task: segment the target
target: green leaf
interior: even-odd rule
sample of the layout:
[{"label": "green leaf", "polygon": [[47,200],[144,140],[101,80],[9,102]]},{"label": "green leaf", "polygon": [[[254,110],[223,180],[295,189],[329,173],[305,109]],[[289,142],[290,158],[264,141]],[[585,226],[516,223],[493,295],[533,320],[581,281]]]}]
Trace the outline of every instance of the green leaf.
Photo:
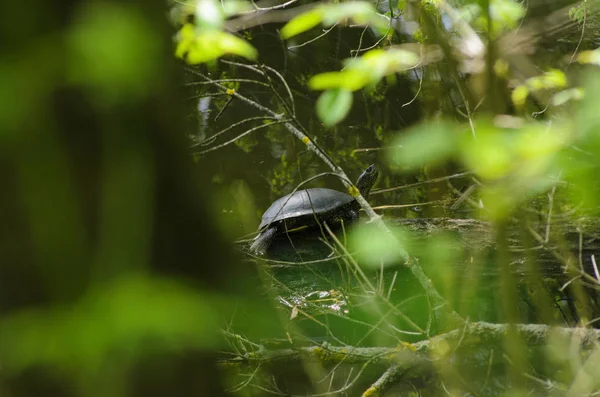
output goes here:
[{"label": "green leaf", "polygon": [[353,95],[351,91],[344,89],[335,89],[331,90],[328,90],[322,93],[317,102],[317,114],[318,116],[325,126],[330,127],[336,124],[346,117],[352,105]]},{"label": "green leaf", "polygon": [[386,51],[385,57],[387,64],[386,70],[388,74],[391,73],[404,71],[408,68],[412,68],[416,66],[420,61],[420,57],[413,52],[400,49],[392,48]]},{"label": "green leaf", "polygon": [[212,0],[199,0],[196,5],[195,16],[196,26],[203,28],[221,28],[225,20],[225,17],[222,8],[218,1]]},{"label": "green leaf", "polygon": [[146,58],[150,59],[158,54],[156,30],[148,22],[139,10],[134,9],[125,2],[98,2],[86,8],[73,22],[65,37],[68,53],[65,54],[66,75],[70,79],[70,83],[81,84],[93,89],[95,97],[102,102],[113,101],[120,101],[139,95],[144,95],[152,85],[148,83],[154,81],[156,71],[138,60]]},{"label": "green leaf", "polygon": [[593,64],[599,66],[600,66],[600,49],[595,49],[597,50],[589,51],[584,51],[579,54],[577,58],[577,62],[584,64]]},{"label": "green leaf", "polygon": [[281,35],[283,39],[288,39],[299,34],[304,32],[318,25],[322,21],[324,13],[322,7],[317,7],[317,8],[301,14],[297,16],[288,22],[281,30]]},{"label": "green leaf", "polygon": [[364,87],[369,83],[369,77],[365,75],[362,71],[354,70],[346,70],[342,72],[328,72],[319,74],[312,77],[309,81],[309,87],[314,90],[323,90],[341,88],[351,91],[355,91]]},{"label": "green leaf", "polygon": [[395,49],[386,50],[376,49],[368,52],[362,57],[349,59],[345,60],[345,70],[338,72],[329,72],[319,74],[310,79],[309,84],[310,88],[316,90],[323,90],[337,88],[341,88],[353,91],[363,88],[370,84],[374,84],[385,76],[395,73],[402,72],[409,68],[414,67],[419,61],[419,56],[407,50]]},{"label": "green leaf", "polygon": [[186,25],[179,31],[179,42],[176,49],[176,56],[186,60],[190,64],[196,64],[208,62],[215,60],[227,54],[239,55],[251,60],[255,60],[258,55],[257,50],[246,41],[238,37],[228,33],[216,30],[205,30],[198,34],[195,33],[191,25]]},{"label": "green leaf", "polygon": [[530,90],[535,91],[545,89],[563,88],[567,83],[565,74],[559,70],[553,69],[539,76],[531,77],[533,78],[528,79],[526,83]]},{"label": "green leaf", "polygon": [[258,57],[258,53],[256,49],[246,41],[234,35],[227,33],[223,32],[219,32],[217,36],[218,45],[223,52],[242,56],[250,60],[254,60]]},{"label": "green leaf", "polygon": [[565,87],[567,83],[566,76],[561,70],[553,69],[543,74],[543,79],[545,84],[545,88],[560,88]]},{"label": "green leaf", "polygon": [[551,167],[554,156],[563,148],[567,141],[567,136],[560,133],[558,128],[550,130],[548,126],[538,123],[529,123],[518,129],[500,129],[491,124],[480,122],[478,126],[477,140],[467,140],[462,147],[463,151],[462,158],[468,168],[473,170],[481,177],[488,180],[497,180],[508,179],[512,182],[520,180],[523,185],[531,185],[532,181],[539,178],[547,173]]},{"label": "green leaf", "polygon": [[407,233],[402,231],[397,230],[392,234],[385,231],[373,224],[363,224],[351,231],[349,235],[349,246],[351,251],[356,253],[356,257],[360,265],[367,267],[380,268],[381,265],[386,266],[394,265],[403,263],[405,259],[409,237]]},{"label": "green leaf", "polygon": [[190,23],[183,25],[179,32],[178,31],[177,38],[178,42],[177,44],[175,53],[176,57],[183,59],[185,55],[193,44],[195,40],[195,35],[194,26]]},{"label": "green leaf", "polygon": [[357,24],[366,24],[370,22],[376,23],[377,19],[376,10],[371,3],[359,1],[352,1],[347,3],[323,5],[323,23],[328,26],[334,25],[334,24],[344,20],[350,18]]},{"label": "green leaf", "polygon": [[387,50],[378,49],[370,50],[361,57],[348,59],[344,63],[347,68],[353,70],[358,70],[368,75],[370,80],[374,82],[390,74],[403,72],[409,68],[411,68],[418,64],[420,60],[419,56],[412,52],[401,49],[392,48]]},{"label": "green leaf", "polygon": [[502,26],[506,26],[510,28],[515,28],[525,13],[525,8],[520,4],[513,0],[495,0],[490,2],[490,13],[492,20]]},{"label": "green leaf", "polygon": [[520,107],[524,105],[527,98],[529,94],[529,90],[528,87],[524,85],[521,85],[516,87],[513,91],[511,95],[511,99],[514,105],[518,107]]},{"label": "green leaf", "polygon": [[287,39],[311,29],[321,23],[328,27],[350,19],[356,24],[367,25],[378,28],[383,28],[387,27],[387,21],[379,16],[374,6],[368,2],[358,1],[350,1],[352,2],[333,4],[325,4],[297,16],[288,22],[281,30],[281,34],[284,39]]},{"label": "green leaf", "polygon": [[221,3],[223,11],[226,16],[232,16],[239,13],[250,11],[253,10],[251,6],[248,2],[244,1],[233,0],[229,0]]},{"label": "green leaf", "polygon": [[390,151],[389,162],[411,169],[416,169],[426,165],[431,165],[445,161],[455,152],[456,146],[455,131],[451,125],[443,122],[437,122],[429,124],[424,124],[414,129],[407,133],[405,132],[396,140],[393,146],[397,146],[396,150]]},{"label": "green leaf", "polygon": [[561,91],[555,94],[552,99],[552,104],[555,106],[559,106],[571,100],[579,100],[583,98],[584,92],[582,88],[573,88]]},{"label": "green leaf", "polygon": [[514,149],[512,146],[513,140],[517,139],[517,132],[513,131],[503,131],[494,127],[491,123],[482,121],[478,125],[476,140],[465,140],[462,146],[462,160],[468,168],[475,171],[479,176],[489,180],[499,179],[509,174],[514,163]]}]

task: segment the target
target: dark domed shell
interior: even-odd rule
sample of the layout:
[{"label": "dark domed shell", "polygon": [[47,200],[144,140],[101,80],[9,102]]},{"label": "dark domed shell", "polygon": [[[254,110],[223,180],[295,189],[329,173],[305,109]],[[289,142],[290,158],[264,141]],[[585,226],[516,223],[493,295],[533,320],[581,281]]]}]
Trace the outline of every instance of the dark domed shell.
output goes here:
[{"label": "dark domed shell", "polygon": [[324,188],[311,188],[313,189],[302,190],[283,197],[275,201],[264,213],[262,219],[259,230],[271,223],[291,218],[310,214],[314,212],[318,214],[326,213],[353,201],[355,199],[348,194],[336,190]]}]

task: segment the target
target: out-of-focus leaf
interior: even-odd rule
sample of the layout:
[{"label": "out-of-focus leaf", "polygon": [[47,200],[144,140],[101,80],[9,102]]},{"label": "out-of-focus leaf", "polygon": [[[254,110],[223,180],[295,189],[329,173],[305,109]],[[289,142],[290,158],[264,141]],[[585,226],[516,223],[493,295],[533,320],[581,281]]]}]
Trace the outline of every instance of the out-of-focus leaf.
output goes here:
[{"label": "out-of-focus leaf", "polygon": [[281,30],[281,34],[284,39],[287,39],[309,30],[321,23],[328,27],[345,21],[351,19],[355,24],[368,25],[378,28],[382,28],[386,27],[386,20],[378,15],[377,11],[373,5],[367,2],[357,1],[352,1],[347,3],[325,4],[321,5],[309,11],[303,13],[295,17],[286,24]]},{"label": "out-of-focus leaf", "polygon": [[345,60],[345,65],[349,68],[362,71],[371,75],[373,80],[378,80],[388,74],[392,73],[401,72],[413,67],[419,63],[419,56],[412,52],[397,48],[392,48],[387,50],[377,49],[371,50],[366,53],[360,58],[353,58]]},{"label": "out-of-focus leaf", "polygon": [[184,24],[178,33],[178,38],[177,36],[178,43],[175,52],[176,57],[183,59],[184,56],[189,50],[193,45],[195,40],[195,27],[191,24]]},{"label": "out-of-focus leaf", "polygon": [[510,64],[505,60],[503,59],[498,59],[494,64],[494,72],[500,77],[509,79]]},{"label": "out-of-focus leaf", "polygon": [[246,1],[228,0],[230,1],[224,1],[222,4],[223,11],[226,16],[229,16],[248,11],[252,10],[251,4]]},{"label": "out-of-focus leaf", "polygon": [[600,49],[595,49],[597,50],[589,51],[591,50],[581,52],[578,56],[577,59],[578,62],[584,64],[593,64],[599,66],[600,66]]},{"label": "out-of-focus leaf", "polygon": [[220,4],[215,0],[198,0],[195,11],[195,15],[196,25],[200,28],[207,28],[220,29],[225,21],[225,16],[222,8]]},{"label": "out-of-focus leaf", "polygon": [[487,217],[495,220],[506,219],[516,207],[532,197],[545,191],[553,185],[554,181],[550,178],[537,177],[539,178],[521,178],[509,179],[486,185],[481,188],[481,200],[486,211],[485,213]]},{"label": "out-of-focus leaf", "polygon": [[590,68],[582,77],[582,81],[585,81],[585,95],[583,99],[578,105],[574,114],[572,130],[577,139],[574,143],[573,150],[566,150],[561,155],[559,165],[565,170],[564,174],[568,176],[568,180],[573,184],[568,194],[572,195],[572,202],[577,203],[589,208],[600,207],[600,197],[594,183],[589,182],[597,180],[600,167],[600,161],[597,153],[600,153],[600,114],[598,106],[600,99],[600,75],[595,68]]},{"label": "out-of-focus leaf", "polygon": [[[242,56],[250,60],[254,60],[257,58],[258,54],[257,50],[251,45],[246,41],[231,34],[220,32],[215,38],[216,45],[226,54],[233,54]],[[198,40],[202,41],[204,37],[199,37]]]},{"label": "out-of-focus leaf", "polygon": [[420,58],[416,53],[398,48],[392,48],[386,51],[387,63],[386,73],[390,73],[404,70],[410,68],[414,67],[420,62]]},{"label": "out-of-focus leaf", "polygon": [[555,106],[559,106],[564,104],[569,101],[574,100],[580,100],[584,97],[584,92],[582,88],[573,88],[561,91],[555,94],[552,99],[552,104]]},{"label": "out-of-focus leaf", "polygon": [[[525,13],[525,8],[518,2],[514,0],[491,0],[489,3],[489,16],[492,22],[492,32],[496,37],[508,30],[515,29]],[[485,13],[479,13],[475,21],[476,28],[487,29],[488,25],[488,19]]]},{"label": "out-of-focus leaf", "polygon": [[527,86],[525,85],[520,85],[515,88],[511,94],[511,99],[514,105],[518,107],[520,107],[524,105],[527,98],[529,94],[529,90]]},{"label": "out-of-focus leaf", "polygon": [[185,24],[179,32],[178,42],[175,53],[177,57],[181,58],[192,64],[196,64],[208,62],[215,60],[227,54],[239,55],[251,60],[255,60],[258,54],[255,48],[246,41],[238,37],[228,33],[217,30],[203,30],[196,32],[195,28],[190,24]]},{"label": "out-of-focus leaf", "polygon": [[539,76],[536,76],[528,79],[526,83],[530,90],[535,91],[545,89],[549,89],[560,88],[565,87],[567,83],[565,74],[561,70],[552,69]]},{"label": "out-of-focus leaf", "polygon": [[25,311],[3,319],[0,323],[0,349],[3,353],[2,360],[3,370],[17,373],[28,368],[39,365],[49,365],[61,368],[76,368],[82,371],[91,370],[113,359],[159,351],[172,352],[193,348],[208,348],[217,344],[217,308],[219,301],[214,297],[201,295],[178,283],[144,277],[132,277],[116,281],[90,292],[76,306]]},{"label": "out-of-focus leaf", "polygon": [[447,160],[451,156],[455,153],[457,147],[456,144],[455,131],[451,124],[443,122],[435,122],[430,124],[425,124],[415,128],[406,133],[402,133],[399,138],[395,140],[394,146],[399,146],[394,150],[389,152],[389,161],[394,164],[411,169],[415,169],[427,165],[434,165]]},{"label": "out-of-focus leaf", "polygon": [[542,123],[529,123],[517,129],[503,129],[494,127],[491,123],[479,122],[477,140],[466,139],[461,146],[462,153],[461,157],[466,167],[476,172],[487,183],[480,189],[481,197],[487,216],[493,219],[504,219],[517,206],[534,196],[550,188],[556,180],[551,176],[557,174],[556,160],[568,142],[568,135],[563,132],[570,129],[564,125],[555,125],[552,129]]},{"label": "out-of-focus leaf", "polygon": [[597,133],[600,129],[600,113],[598,110],[598,104],[600,101],[600,75],[594,70],[584,76],[581,80],[586,82],[585,89],[585,97],[579,107],[575,121],[578,127],[578,133],[586,144],[592,143],[594,152],[600,149],[600,134]]},{"label": "out-of-focus leaf", "polygon": [[513,157],[510,147],[512,135],[502,133],[494,129],[489,125],[485,126],[480,124],[478,130],[477,140],[468,140],[462,146],[462,158],[468,168],[473,170],[482,177],[488,179],[498,179],[505,176],[509,172],[511,168]]},{"label": "out-of-focus leaf", "polygon": [[525,13],[524,7],[519,3],[513,0],[492,0],[490,3],[490,15],[493,21],[499,26],[505,26],[509,28],[515,28]]},{"label": "out-of-focus leaf", "polygon": [[[538,178],[547,172],[554,156],[564,147],[567,138],[557,127],[551,130],[546,126],[540,123],[531,123],[520,129],[512,130],[494,128],[491,124],[479,123],[477,140],[468,140],[461,146],[463,151],[462,157],[467,167],[473,170],[482,177],[489,180],[504,178],[510,174],[518,178]],[[528,184],[532,181],[528,179]]]},{"label": "out-of-focus leaf", "polygon": [[411,250],[411,255],[419,258],[422,264],[427,264],[427,273],[433,277],[435,282],[441,282],[443,290],[439,292],[447,292],[448,296],[451,296],[452,292],[456,287],[456,282],[462,279],[463,275],[457,275],[455,266],[448,265],[459,263],[462,250],[460,239],[458,235],[448,231],[443,231],[432,235],[427,238],[419,238],[417,246]]},{"label": "out-of-focus leaf", "polygon": [[409,235],[402,231],[395,231],[393,235],[383,230],[372,224],[365,224],[352,230],[349,236],[349,245],[352,252],[356,252],[356,256],[360,264],[367,267],[380,268],[381,265],[388,266],[403,263],[404,256],[409,239]]},{"label": "out-of-focus leaf", "polygon": [[324,24],[330,26],[341,21],[351,18],[355,24],[369,24],[367,23],[377,24],[378,20],[384,21],[384,19],[378,17],[375,7],[371,3],[360,1],[350,1],[350,2],[334,4],[328,4],[322,7],[324,8],[323,19]]},{"label": "out-of-focus leaf", "polygon": [[160,40],[156,35],[156,31],[146,21],[139,11],[124,3],[99,2],[83,8],[81,13],[75,17],[77,19],[67,33],[68,55],[68,77],[72,83],[80,84],[91,88],[102,102],[119,101],[138,95],[144,95],[153,85],[155,69],[138,60],[156,56],[157,44]]},{"label": "out-of-focus leaf", "polygon": [[338,88],[345,89],[351,91],[355,91],[364,87],[369,81],[369,77],[360,71],[354,70],[346,70],[341,72],[331,72],[321,73],[314,76],[309,80],[309,87],[314,90],[324,90]]},{"label": "out-of-focus leaf", "polygon": [[476,3],[470,3],[465,5],[458,9],[458,15],[460,19],[468,23],[469,23],[479,16],[481,13],[481,6]]},{"label": "out-of-focus leaf", "polygon": [[331,90],[328,90],[322,93],[317,102],[317,114],[318,116],[325,126],[329,127],[334,125],[346,117],[352,105],[353,95],[351,91],[344,89],[335,89]]},{"label": "out-of-focus leaf", "polygon": [[288,39],[299,34],[309,30],[318,25],[322,20],[324,16],[323,10],[320,6],[316,8],[301,14],[295,17],[288,22],[281,30],[281,35],[284,39]]},{"label": "out-of-focus leaf", "polygon": [[567,83],[567,79],[565,74],[562,70],[553,69],[543,74],[543,77],[547,88],[560,88],[565,87]]},{"label": "out-of-focus leaf", "polygon": [[536,123],[531,123],[524,128],[514,140],[515,153],[517,157],[528,161],[541,158],[549,159],[559,150],[564,146],[566,137],[558,128],[550,128],[542,124]]},{"label": "out-of-focus leaf", "polygon": [[415,66],[419,62],[419,58],[415,53],[401,49],[393,48],[394,49],[384,50],[378,49],[369,51],[361,57],[349,59],[345,60],[345,69],[340,72],[329,72],[323,73],[313,76],[309,82],[310,89],[319,90],[337,88],[341,88],[354,91],[376,83],[385,76],[404,71]]}]

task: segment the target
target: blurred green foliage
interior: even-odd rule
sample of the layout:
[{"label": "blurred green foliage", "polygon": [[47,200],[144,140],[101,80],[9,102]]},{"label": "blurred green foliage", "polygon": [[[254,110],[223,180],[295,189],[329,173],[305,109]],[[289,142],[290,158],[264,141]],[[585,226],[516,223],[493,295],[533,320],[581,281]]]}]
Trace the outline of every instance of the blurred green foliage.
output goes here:
[{"label": "blurred green foliage", "polygon": [[[416,348],[410,342],[431,340],[451,323],[437,311],[448,308],[473,321],[522,322],[586,326],[597,325],[599,288],[596,277],[585,268],[595,253],[585,245],[597,239],[582,220],[598,215],[599,92],[598,49],[588,48],[572,56],[580,65],[534,68],[538,74],[522,73],[523,54],[490,51],[485,58],[464,59],[456,42],[461,21],[491,42],[515,33],[528,9],[518,1],[462,2],[454,21],[450,3],[435,1],[387,3],[384,10],[366,2],[321,4],[288,17],[288,24],[238,31],[234,23],[279,9],[259,10],[255,3],[203,1],[179,3],[172,9],[174,48],[168,47],[167,29],[158,30],[140,6],[101,2],[75,6],[69,23],[25,44],[0,62],[1,149],[11,170],[5,171],[8,241],[1,246],[7,251],[0,331],[0,391],[12,396],[12,383],[40,368],[65,375],[66,383],[77,383],[76,394],[127,395],[132,387],[122,381],[153,357],[209,354],[213,364],[215,349],[241,369],[226,379],[240,395],[332,393],[335,386],[347,394],[370,388],[386,369],[373,359],[354,367],[325,354],[327,345]],[[444,215],[476,218],[489,226],[489,236],[461,234],[459,229],[412,233],[407,226],[393,227],[391,234],[369,223],[345,232],[337,242],[315,239],[333,253],[331,263],[278,264],[260,273],[267,304],[222,291],[223,284],[255,286],[259,281],[230,266],[236,262],[217,244],[215,223],[230,240],[253,231],[265,203],[294,189],[299,182],[321,172],[319,159],[278,124],[262,135],[244,136],[218,164],[216,158],[198,158],[197,165],[205,179],[185,179],[182,163],[189,160],[175,138],[185,134],[166,114],[180,110],[164,57],[169,51],[231,88],[304,126],[335,163],[363,170],[381,151],[382,188],[395,190],[372,196],[376,200],[413,207],[401,213],[417,214],[420,201],[443,201]],[[497,341],[485,340],[487,335],[438,341],[427,354],[435,374],[413,384],[408,372],[398,379],[399,394],[517,396],[546,391],[550,395],[588,395],[598,390],[600,359],[597,346],[585,350],[576,338],[555,333],[535,352],[520,335],[510,329]],[[252,366],[248,361],[269,349],[290,351],[302,345],[319,345],[322,361]],[[245,105],[228,93],[208,105],[224,111],[220,119],[205,117],[211,129],[250,117],[239,110]],[[403,249],[418,259],[430,281],[424,284],[400,265]],[[203,386],[220,382],[210,368],[189,366],[204,395],[217,395]],[[428,118],[408,130],[399,113],[414,101]],[[261,174],[258,160],[236,174],[227,165],[256,154],[257,160],[270,159],[268,172]],[[469,174],[460,187],[426,183],[456,170]],[[231,55],[255,61],[261,55],[264,66],[217,62],[221,57]],[[302,41],[320,24],[339,35]],[[547,260],[541,253],[553,257],[561,272],[546,280]],[[589,14],[580,4],[567,15],[582,25]],[[437,307],[422,284],[436,288],[446,301]],[[464,198],[470,211],[460,215],[448,204]],[[213,95],[210,85],[194,86],[194,98]],[[185,264],[190,265],[183,279],[165,275]],[[401,46],[409,38],[433,47]],[[370,25],[354,36],[348,24]],[[402,30],[389,17],[401,10]],[[150,384],[161,376],[150,371],[142,383]],[[312,66],[302,74],[291,68],[301,64]],[[168,392],[189,391],[176,382]],[[576,223],[575,232],[554,220]],[[211,183],[219,186],[216,195],[206,192]],[[344,389],[355,374],[357,380],[354,389]],[[313,185],[326,186],[330,181],[319,179]],[[399,180],[413,187],[396,189]],[[298,245],[294,254],[308,258]],[[573,234],[581,240],[573,251]],[[519,229],[509,235],[508,223]],[[318,99],[310,89],[324,91]]]},{"label": "blurred green foliage", "polygon": [[106,285],[95,286],[75,304],[39,309],[25,310],[0,322],[0,347],[3,359],[3,370],[11,374],[19,373],[35,366],[46,365],[75,374],[80,377],[90,376],[107,363],[118,366],[135,364],[140,357],[159,352],[183,352],[188,350],[213,348],[218,342],[216,331],[218,322],[218,309],[225,302],[219,302],[215,296],[200,293],[173,281],[142,276],[136,276],[116,280]]},{"label": "blurred green foliage", "polygon": [[374,6],[370,3],[362,1],[352,1],[352,2],[333,4],[325,4],[319,5],[310,10],[296,16],[287,23],[281,30],[281,34],[284,39],[288,39],[311,29],[322,23],[326,28],[339,23],[345,23],[348,19],[357,24],[364,24],[376,29],[386,29],[385,21],[379,16]]},{"label": "blurred green foliage", "polygon": [[379,228],[375,225],[367,224],[360,227],[352,231],[349,238],[348,245],[352,252],[356,252],[356,256],[358,263],[368,268],[372,268],[379,269],[380,267],[395,266],[404,258],[397,248],[399,245],[406,250],[410,238],[410,234],[403,230],[398,229],[393,231],[393,235]]},{"label": "blurred green foliage", "polygon": [[317,113],[319,117],[323,122],[324,125],[329,127],[334,125],[346,117],[352,106],[352,92],[346,89],[340,88],[325,91],[319,98],[316,105],[317,107]]},{"label": "blurred green foliage", "polygon": [[330,127],[338,123],[345,118],[352,106],[352,92],[369,86],[373,88],[382,78],[406,71],[419,63],[419,57],[412,52],[401,49],[381,50],[370,50],[360,58],[347,59],[345,63],[346,67],[342,71],[321,73],[312,77],[309,82],[309,87],[315,90],[325,90],[317,102],[317,114],[326,127]]},{"label": "blurred green foliage", "polygon": [[255,60],[258,54],[255,48],[245,40],[222,30],[224,26],[226,18],[241,12],[247,11],[251,8],[248,3],[241,1],[229,1],[222,3],[212,0],[202,0],[195,2],[183,2],[174,7],[177,21],[185,20],[187,15],[193,14],[195,24],[185,23],[180,29],[177,35],[177,44],[175,52],[176,56],[183,59],[190,64],[213,62],[223,56],[230,54],[242,56],[250,60]]},{"label": "blurred green foliage", "polygon": [[[57,4],[31,4],[34,19],[25,32],[16,12],[20,5],[2,5],[0,36],[7,45],[0,61],[0,174],[4,182],[0,203],[0,250],[3,259],[0,265],[0,393],[4,396],[50,395],[147,395],[145,388],[178,394],[198,382],[212,395],[219,395],[221,388],[208,355],[224,341],[217,332],[224,315],[232,314],[232,301],[221,290],[230,285],[230,294],[239,293],[237,279],[225,281],[215,267],[217,255],[226,274],[235,264],[217,232],[200,188],[206,181],[192,178],[191,162],[184,144],[178,74],[174,73],[173,49],[163,3],[126,4],[99,1],[73,1]],[[187,359],[186,368],[195,374],[192,381],[180,367]],[[6,36],[16,25],[21,25],[21,34]],[[249,314],[255,307],[247,301]]]},{"label": "blurred green foliage", "polygon": [[186,24],[181,28],[178,38],[179,42],[176,51],[175,55],[180,58],[184,59],[191,64],[198,64],[213,61],[227,54],[233,54],[242,56],[250,60],[255,60],[258,54],[254,48],[245,41],[233,35],[217,30],[211,30],[204,32],[196,33],[196,28],[190,24]]},{"label": "blurred green foliage", "polygon": [[148,22],[140,12],[131,6],[108,3],[95,3],[90,7],[81,9],[75,20],[72,28],[66,35],[70,55],[68,65],[69,83],[90,87],[90,93],[97,97],[98,104],[106,104],[111,105],[126,98],[133,101],[146,95],[155,88],[153,84],[159,74],[164,73],[161,69],[139,61],[145,58],[154,59],[159,56],[159,49],[165,39],[156,34]]}]

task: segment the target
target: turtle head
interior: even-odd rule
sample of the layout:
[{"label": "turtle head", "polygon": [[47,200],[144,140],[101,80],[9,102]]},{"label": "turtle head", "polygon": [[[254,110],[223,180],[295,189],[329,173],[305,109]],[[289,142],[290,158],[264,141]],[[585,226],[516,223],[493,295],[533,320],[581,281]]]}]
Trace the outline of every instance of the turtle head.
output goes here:
[{"label": "turtle head", "polygon": [[362,196],[363,196],[367,199],[370,191],[376,181],[378,177],[379,172],[374,165],[370,165],[359,177],[357,181],[356,185],[360,192]]}]

